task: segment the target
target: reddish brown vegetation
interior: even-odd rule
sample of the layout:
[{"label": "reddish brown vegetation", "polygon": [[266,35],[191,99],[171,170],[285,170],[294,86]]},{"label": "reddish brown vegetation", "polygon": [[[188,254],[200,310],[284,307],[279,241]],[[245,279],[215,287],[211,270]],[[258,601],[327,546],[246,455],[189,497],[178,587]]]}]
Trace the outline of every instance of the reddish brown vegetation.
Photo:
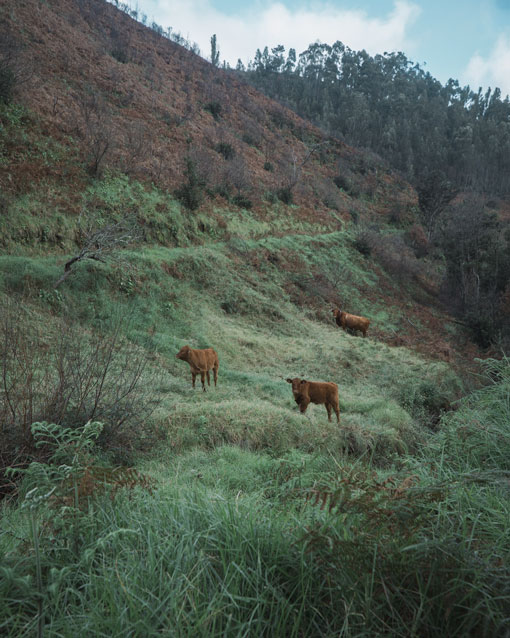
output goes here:
[{"label": "reddish brown vegetation", "polygon": [[286,381],[292,385],[292,391],[296,402],[299,407],[301,413],[305,413],[310,402],[316,404],[324,404],[328,414],[328,419],[331,423],[331,410],[333,409],[337,417],[337,422],[340,422],[338,390],[337,384],[330,382],[313,382],[298,378],[287,378]]},{"label": "reddish brown vegetation", "polygon": [[[207,187],[234,195],[247,194],[258,212],[265,194],[287,186],[292,190],[293,202],[300,204],[299,216],[314,222],[323,217],[329,225],[338,223],[329,209],[332,204],[346,218],[352,199],[333,184],[339,160],[348,165],[358,164],[365,155],[337,140],[328,138],[318,129],[247,85],[236,74],[215,67],[197,55],[137,22],[104,0],[54,0],[50,3],[21,0],[1,14],[0,38],[8,32],[33,59],[32,81],[23,85],[17,98],[37,112],[47,135],[56,138],[71,149],[78,148],[84,166],[94,175],[99,175],[105,166],[114,166],[140,179],[172,191],[182,184],[187,156],[207,158]],[[368,176],[374,182],[373,188],[389,202],[395,197],[409,199],[413,194],[409,187],[390,189],[396,178],[371,171]],[[32,184],[44,180],[49,167],[26,166],[23,171],[16,171],[7,186],[17,190],[17,181],[29,177]],[[222,143],[232,149],[232,159],[218,155],[217,149]],[[274,166],[274,172],[264,170],[264,158]],[[69,171],[69,167],[59,166],[58,170]],[[322,191],[332,192],[327,198]],[[208,105],[216,105],[214,112]]]},{"label": "reddish brown vegetation", "polygon": [[346,329],[357,330],[361,331],[365,338],[369,327],[370,321],[366,318],[350,314],[347,313],[338,309],[333,309],[333,314],[335,318],[337,325],[345,331]]},{"label": "reddish brown vegetation", "polygon": [[205,349],[191,349],[187,344],[177,353],[176,358],[185,361],[190,365],[192,376],[192,385],[195,389],[195,381],[197,374],[201,374],[201,381],[204,393],[206,391],[205,386],[205,377],[206,375],[208,384],[210,387],[210,374],[209,372],[212,368],[214,375],[214,384],[217,385],[217,380],[219,365],[219,361],[218,356],[215,350],[211,348]]}]

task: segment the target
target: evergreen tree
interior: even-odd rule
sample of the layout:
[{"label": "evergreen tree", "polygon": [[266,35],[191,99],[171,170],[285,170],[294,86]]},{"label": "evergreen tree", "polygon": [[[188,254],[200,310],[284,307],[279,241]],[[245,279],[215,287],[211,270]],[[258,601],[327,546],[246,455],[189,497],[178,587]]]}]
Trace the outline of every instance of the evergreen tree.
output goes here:
[{"label": "evergreen tree", "polygon": [[214,33],[210,40],[211,48],[211,62],[213,66],[218,67],[220,63],[220,53],[218,48],[217,47],[217,37]]}]

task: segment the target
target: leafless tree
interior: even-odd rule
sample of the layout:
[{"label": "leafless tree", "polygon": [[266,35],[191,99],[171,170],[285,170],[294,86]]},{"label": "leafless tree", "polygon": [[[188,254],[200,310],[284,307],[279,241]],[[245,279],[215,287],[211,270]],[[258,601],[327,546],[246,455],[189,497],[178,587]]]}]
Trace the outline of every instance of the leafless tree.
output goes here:
[{"label": "leafless tree", "polygon": [[80,427],[89,420],[99,420],[105,423],[103,444],[110,448],[127,446],[157,405],[156,388],[159,373],[150,367],[150,354],[129,343],[123,336],[127,331],[129,319],[114,317],[99,331],[86,331],[78,324],[55,318],[50,330],[32,322],[18,305],[8,301],[0,304],[0,434],[2,441],[0,448],[0,496],[12,486],[3,474],[6,467],[26,464],[35,452],[30,430],[31,423],[45,421],[71,427]]},{"label": "leafless tree", "polygon": [[54,289],[59,286],[72,274],[74,265],[79,262],[88,259],[104,263],[115,258],[122,249],[139,241],[142,237],[141,229],[138,225],[134,214],[129,214],[118,221],[103,225],[99,225],[95,214],[82,212],[78,224],[80,240],[80,251],[65,263],[64,272],[54,284]]},{"label": "leafless tree", "polygon": [[101,174],[103,163],[114,146],[115,132],[110,122],[102,118],[95,118],[91,123],[87,131],[87,137],[89,156],[89,164],[88,169],[91,175],[96,176]]},{"label": "leafless tree", "polygon": [[263,138],[263,130],[259,124],[251,117],[241,115],[241,124],[243,132],[242,138],[244,142],[250,145],[250,146],[259,147],[261,146]]},{"label": "leafless tree", "polygon": [[163,153],[153,153],[151,156],[150,167],[149,169],[151,177],[154,181],[156,183],[164,182],[167,177],[165,169],[166,167],[166,159]]},{"label": "leafless tree", "polygon": [[104,101],[97,93],[90,91],[79,95],[76,99],[81,116],[81,121],[77,128],[84,142],[89,173],[95,177],[100,175],[104,164],[109,155],[115,147],[117,135],[110,112]]},{"label": "leafless tree", "polygon": [[244,192],[250,189],[251,183],[250,174],[241,155],[236,155],[232,160],[226,163],[223,173],[223,180],[225,185],[232,186],[238,195],[240,195]]},{"label": "leafless tree", "polygon": [[281,165],[281,179],[278,191],[278,196],[286,203],[291,203],[293,191],[300,180],[302,175],[302,170],[311,158],[313,154],[326,144],[328,144],[328,141],[324,141],[307,148],[307,152],[302,160],[300,159],[294,149],[292,149]]},{"label": "leafless tree", "polygon": [[116,60],[122,63],[127,63],[130,59],[130,52],[131,36],[130,32],[125,29],[120,30],[113,25],[112,25],[110,30],[111,54]]},{"label": "leafless tree", "polygon": [[124,136],[124,145],[126,152],[124,163],[124,170],[128,173],[133,173],[152,153],[152,140],[147,127],[144,122],[138,121],[127,127]]}]

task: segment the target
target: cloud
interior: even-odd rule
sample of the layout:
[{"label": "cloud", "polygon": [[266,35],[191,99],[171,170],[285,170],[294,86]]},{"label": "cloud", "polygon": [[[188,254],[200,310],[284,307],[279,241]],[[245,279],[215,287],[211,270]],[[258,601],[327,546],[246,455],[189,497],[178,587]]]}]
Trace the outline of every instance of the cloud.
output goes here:
[{"label": "cloud", "polygon": [[315,3],[313,10],[301,7],[288,8],[280,2],[271,2],[246,9],[236,15],[227,15],[214,8],[209,0],[152,0],[154,20],[165,27],[169,26],[191,40],[197,42],[204,54],[209,54],[211,34],[216,34],[221,57],[234,66],[239,57],[245,62],[253,58],[257,48],[270,47],[283,44],[286,49],[295,48],[298,54],[317,40],[331,44],[338,40],[354,49],[365,49],[372,54],[391,51],[412,49],[412,43],[407,38],[407,31],[420,14],[420,8],[408,0],[395,0],[392,11],[383,17],[370,17],[366,11],[341,9],[326,3]]},{"label": "cloud", "polygon": [[462,76],[464,81],[468,83],[475,92],[481,85],[485,88],[490,86],[494,88],[499,86],[503,95],[510,94],[510,40],[502,34],[498,39],[494,47],[487,57],[483,57],[478,53],[472,56]]}]

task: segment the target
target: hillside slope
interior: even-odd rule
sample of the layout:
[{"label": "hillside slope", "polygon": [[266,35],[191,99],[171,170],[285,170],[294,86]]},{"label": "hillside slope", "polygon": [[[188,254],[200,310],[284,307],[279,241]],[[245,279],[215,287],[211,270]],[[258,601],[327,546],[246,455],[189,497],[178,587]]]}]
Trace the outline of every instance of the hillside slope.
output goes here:
[{"label": "hillside slope", "polygon": [[[423,242],[416,219],[414,191],[376,157],[355,150],[331,138],[229,74],[142,25],[102,0],[85,3],[72,0],[56,0],[46,3],[28,0],[2,7],[2,29],[12,58],[31,72],[18,82],[16,102],[24,104],[25,110],[12,106],[2,113],[3,160],[0,165],[2,189],[2,243],[7,252],[70,254],[82,239],[80,217],[84,212],[105,223],[131,214],[142,227],[145,241],[174,246],[303,234],[310,236],[351,229],[351,244],[366,254],[364,232],[373,227],[379,235],[372,255],[361,259],[357,252],[331,253],[326,263],[307,268],[296,248],[284,259],[265,248],[261,256],[290,274],[284,289],[300,307],[311,308],[316,316],[326,319],[332,305],[342,305],[355,314],[375,309],[372,334],[390,343],[415,347],[436,358],[452,359],[460,346],[470,359],[475,352],[464,339],[454,340],[458,329],[436,303],[438,268],[414,257]],[[197,211],[189,211],[175,203],[174,190],[190,183],[190,165],[196,178]],[[348,272],[340,272],[340,263],[348,263]],[[383,319],[385,312],[394,318],[389,324]],[[244,258],[233,250],[235,261]]]},{"label": "hillside slope", "polygon": [[[98,0],[25,0],[0,5],[2,55],[18,84],[0,105],[0,432],[0,629],[11,638],[36,635],[229,636],[495,636],[506,635],[508,608],[508,361],[486,363],[491,384],[468,401],[457,402],[466,391],[465,372],[477,351],[438,301],[437,284],[442,266],[428,258],[422,230],[415,220],[415,191],[375,157],[335,141],[249,87]],[[323,405],[310,405],[305,417],[298,412],[287,378],[296,376],[339,384],[340,424],[329,422]],[[192,389],[189,366],[174,356],[183,345],[216,348],[220,362],[218,386]],[[371,318],[368,338],[341,331],[332,320],[333,305]]]},{"label": "hillside slope", "polygon": [[[205,443],[232,442],[257,447],[322,447],[376,453],[384,464],[393,453],[413,448],[459,395],[462,387],[450,365],[470,357],[469,346],[456,353],[458,329],[436,303],[435,266],[419,260],[412,246],[420,231],[414,220],[414,191],[376,159],[330,139],[302,120],[181,47],[160,37],[105,2],[84,3],[61,0],[42,4],[28,0],[3,11],[6,39],[34,71],[11,102],[1,106],[2,200],[0,274],[4,307],[4,344],[17,343],[13,336],[20,329],[19,343],[32,342],[41,359],[20,367],[19,356],[7,345],[3,356],[12,359],[20,385],[6,403],[24,405],[26,396],[35,397],[21,417],[5,407],[8,422],[51,418],[41,395],[61,394],[62,371],[77,358],[84,360],[96,333],[114,331],[145,353],[147,369],[163,373],[159,382],[144,377],[139,381],[158,410],[145,423],[144,436],[162,432],[176,450],[197,444],[206,430]],[[319,437],[296,414],[286,377],[299,375],[340,384],[343,429],[328,428]],[[212,346],[220,353],[220,389],[200,397],[189,391],[189,373],[174,355],[185,342],[194,347]],[[73,263],[89,240],[99,242],[128,218],[132,227],[119,249]],[[338,305],[372,320],[368,340],[345,333],[335,325],[330,311]],[[199,174],[205,165],[210,181],[193,183],[203,198],[194,210],[179,201],[173,188],[185,179],[186,164]],[[70,355],[56,339],[63,323],[77,322],[83,332],[84,351]],[[242,206],[224,190],[220,195],[214,181],[220,172],[251,174],[237,194],[247,200]],[[55,369],[55,384],[48,371],[49,389],[23,390],[23,379],[31,365]],[[211,133],[230,141],[233,157],[213,149]],[[165,169],[154,175],[152,161],[163,152]],[[74,416],[87,413],[87,401],[80,393]],[[241,139],[257,126],[259,145]],[[309,412],[322,428],[327,428],[319,408]],[[334,189],[334,201],[325,200],[321,185]],[[263,169],[270,144],[273,171]],[[279,181],[290,166],[293,183]],[[290,201],[280,194],[286,183],[292,194]],[[121,327],[111,327],[112,317],[121,317]],[[134,153],[133,140],[140,131],[138,152]],[[158,81],[147,75],[149,61]],[[114,413],[94,408],[94,416]],[[173,117],[160,119],[163,107]],[[203,107],[221,103],[220,111]],[[126,57],[118,54],[119,37]],[[190,436],[189,423],[199,429]],[[141,422],[133,415],[132,428]]]}]

